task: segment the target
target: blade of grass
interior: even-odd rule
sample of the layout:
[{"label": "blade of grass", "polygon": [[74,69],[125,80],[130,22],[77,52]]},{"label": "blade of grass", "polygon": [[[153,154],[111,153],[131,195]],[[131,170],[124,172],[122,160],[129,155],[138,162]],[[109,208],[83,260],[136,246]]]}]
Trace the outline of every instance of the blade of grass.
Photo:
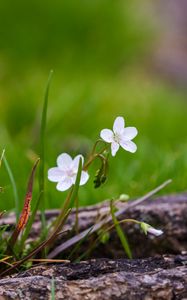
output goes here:
[{"label": "blade of grass", "polygon": [[67,211],[70,208],[72,208],[75,202],[78,195],[78,191],[79,189],[81,176],[82,168],[82,163],[83,163],[81,158],[80,157],[79,163],[78,170],[75,183],[72,190],[71,190],[66,199],[63,206],[61,211],[55,223],[55,228],[57,227],[60,221],[63,216]]},{"label": "blade of grass", "polygon": [[0,166],[1,168],[3,158],[5,153],[5,149],[3,149],[0,159]]},{"label": "blade of grass", "polygon": [[[93,250],[99,243],[102,236],[114,228],[115,226],[113,223],[112,225],[102,231],[92,244],[90,248],[88,249],[78,257],[75,261],[76,262],[80,262],[80,260],[81,260],[87,256],[88,258],[90,254]],[[125,219],[117,222],[119,222],[119,224],[130,222],[132,222],[136,224],[140,224],[141,222],[138,221],[133,219]],[[89,235],[88,233],[87,237]]]},{"label": "blade of grass", "polygon": [[[136,200],[126,203],[125,207],[122,209],[116,212],[115,215],[117,217],[121,215],[127,211],[131,208],[139,204],[140,204],[151,197],[157,193],[173,181],[171,180],[167,180],[159,186],[149,192],[145,195]],[[90,230],[90,228],[89,228],[85,230],[66,241],[57,247],[50,253],[49,252],[48,258],[53,258],[63,251],[70,247],[78,242],[88,234]],[[91,232],[91,233],[95,232],[99,229],[104,225],[112,221],[112,217],[110,216],[104,220],[99,222],[100,223],[95,224]]]},{"label": "blade of grass", "polygon": [[12,234],[8,243],[10,249],[13,249],[14,246],[20,233],[25,227],[27,223],[29,217],[30,211],[30,204],[32,199],[32,195],[33,187],[34,177],[38,163],[39,163],[39,158],[34,165],[32,169],[31,174],[29,178],[26,193],[23,209],[15,229]]},{"label": "blade of grass", "polygon": [[[60,231],[61,231],[64,224],[64,222],[63,221],[69,209],[71,209],[73,206],[77,197],[78,197],[78,190],[79,190],[81,175],[83,162],[81,157],[79,160],[79,163],[78,170],[74,186],[73,185],[73,189],[68,196],[64,204],[64,206],[58,218],[57,217],[57,222],[55,223],[54,230],[52,234],[55,234],[57,227],[58,229],[57,235]],[[46,254],[48,250],[46,247]]]},{"label": "blade of grass", "polygon": [[41,196],[39,199],[40,203],[39,203],[41,211],[42,228],[44,232],[45,230],[45,211],[45,207],[46,205],[45,200],[46,202],[45,195],[45,148],[46,132],[47,114],[48,102],[49,90],[53,72],[51,69],[48,79],[44,96],[44,100],[43,107],[41,123],[40,134],[40,145],[39,156],[41,160],[39,172],[39,193]]},{"label": "blade of grass", "polygon": [[64,259],[66,260],[62,259],[31,259],[28,261],[36,262],[47,263],[51,264],[52,263],[68,263],[71,261],[69,260],[68,260]]},{"label": "blade of grass", "polygon": [[51,293],[50,298],[51,300],[55,300],[55,280],[53,276],[52,275],[51,284]]},{"label": "blade of grass", "polygon": [[9,164],[7,160],[5,155],[3,155],[2,158],[3,161],[9,177],[13,190],[13,191],[15,206],[16,222],[18,222],[19,216],[19,200],[17,188],[14,176]]},{"label": "blade of grass", "polygon": [[66,221],[71,211],[71,209],[69,209],[63,219],[59,224],[59,225],[53,233],[44,241],[38,246],[34,249],[27,255],[22,259],[21,260],[16,262],[13,266],[7,269],[0,274],[0,276],[4,276],[10,273],[20,266],[25,262],[35,255],[39,252],[43,250],[44,248],[45,247],[49,245],[55,240],[58,235],[58,233],[60,230],[60,229]]},{"label": "blade of grass", "polygon": [[125,252],[130,260],[132,257],[132,253],[127,239],[126,236],[121,228],[121,226],[120,226],[118,221],[115,215],[113,203],[113,201],[110,201],[110,207],[112,219],[117,233],[123,247]]},{"label": "blade of grass", "polygon": [[[91,227],[87,235],[84,236],[77,244],[73,249],[67,259],[70,260],[72,259],[70,258],[74,255],[73,254],[77,252],[80,247],[89,235],[91,232],[93,227]],[[77,263],[77,260],[76,261]]]}]

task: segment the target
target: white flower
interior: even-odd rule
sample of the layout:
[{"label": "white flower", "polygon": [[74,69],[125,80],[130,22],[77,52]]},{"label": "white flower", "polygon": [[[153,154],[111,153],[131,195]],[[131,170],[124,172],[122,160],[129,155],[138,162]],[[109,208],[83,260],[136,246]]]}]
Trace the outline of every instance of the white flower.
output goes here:
[{"label": "white flower", "polygon": [[156,229],[150,225],[144,222],[141,222],[140,225],[141,228],[146,235],[148,234],[146,233],[154,234],[152,235],[159,236],[163,234],[163,231],[161,230]]},{"label": "white flower", "polygon": [[163,234],[163,231],[161,230],[155,229],[155,228],[150,226],[149,228],[148,226],[147,232],[156,236],[159,236]]},{"label": "white flower", "polygon": [[[57,167],[52,168],[48,170],[48,179],[53,182],[58,182],[56,188],[60,191],[64,191],[68,189],[74,184],[75,184],[76,178],[78,172],[79,162],[80,158],[82,158],[82,165],[84,161],[84,159],[82,155],[77,155],[73,160],[68,154],[64,153],[60,155],[59,155],[57,159]],[[83,185],[88,181],[89,177],[88,173],[84,171],[83,170],[81,174],[80,185]]]},{"label": "white flower", "polygon": [[111,148],[112,156],[115,156],[117,151],[118,151],[120,146],[127,151],[128,151],[132,153],[136,152],[137,148],[136,144],[131,140],[139,133],[135,127],[126,127],[125,129],[125,121],[123,117],[117,117],[114,122],[113,127],[113,131],[109,129],[103,129],[100,134],[100,136],[105,142],[110,143],[111,143]]}]

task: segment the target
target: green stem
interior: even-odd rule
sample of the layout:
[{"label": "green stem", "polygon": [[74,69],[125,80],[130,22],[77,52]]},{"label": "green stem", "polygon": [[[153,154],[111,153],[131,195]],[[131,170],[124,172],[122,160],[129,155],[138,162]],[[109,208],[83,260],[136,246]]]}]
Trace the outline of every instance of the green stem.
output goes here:
[{"label": "green stem", "polygon": [[[102,231],[100,235],[98,236],[94,242],[92,242],[91,247],[78,257],[75,261],[76,262],[78,262],[87,256],[88,257],[92,250],[96,247],[102,236],[103,235],[107,233],[108,231],[112,230],[115,226],[113,223],[111,226]],[[127,222],[131,222],[136,224],[140,224],[141,222],[134,219],[123,219],[125,220],[118,221],[118,224],[126,223]],[[84,236],[82,240],[80,240],[78,244],[83,240],[91,233],[92,229],[91,227],[90,230],[86,236]],[[76,247],[77,246],[73,247],[76,248]],[[68,259],[70,259],[69,256]],[[74,251],[73,252],[74,254]]]},{"label": "green stem", "polygon": [[101,140],[103,139],[98,139],[95,143],[92,150],[91,155],[93,155],[95,153],[97,145],[100,143],[102,143],[106,144],[105,141]]},{"label": "green stem", "polygon": [[60,213],[55,222],[54,231],[58,227],[61,220],[67,212],[67,210],[73,206],[75,202],[78,195],[78,192],[80,183],[82,168],[82,160],[80,157],[78,171],[76,178],[75,184],[74,185],[70,191],[67,197]]},{"label": "green stem", "polygon": [[110,202],[110,207],[112,219],[118,235],[120,239],[122,245],[126,254],[127,254],[128,258],[132,258],[132,253],[127,239],[126,236],[121,228],[119,224],[119,222],[116,217],[115,214],[113,205],[113,201]]},{"label": "green stem", "polygon": [[77,235],[79,231],[79,220],[78,216],[79,210],[79,204],[78,197],[76,197],[75,202],[76,209],[75,224],[75,231]]},{"label": "green stem", "polygon": [[[44,232],[46,227],[45,214],[45,209],[46,205],[45,200],[46,202],[45,195],[45,144],[46,132],[47,114],[48,102],[49,90],[52,77],[53,71],[51,70],[49,75],[47,83],[45,92],[44,99],[43,107],[41,124],[40,135],[40,156],[41,162],[40,161],[39,179],[39,194],[41,195],[39,198],[39,203],[41,211],[41,214],[42,228]],[[41,202],[41,206],[40,204]]]}]

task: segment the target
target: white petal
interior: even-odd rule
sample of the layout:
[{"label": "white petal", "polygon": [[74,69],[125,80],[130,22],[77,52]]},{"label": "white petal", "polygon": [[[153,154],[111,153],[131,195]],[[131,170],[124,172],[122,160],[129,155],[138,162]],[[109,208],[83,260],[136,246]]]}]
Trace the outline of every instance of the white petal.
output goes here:
[{"label": "white petal", "polygon": [[61,191],[65,191],[71,187],[73,183],[72,182],[71,178],[67,177],[62,181],[58,182],[57,187],[56,185],[57,190]]},{"label": "white petal", "polygon": [[64,179],[65,174],[64,173],[64,172],[57,167],[55,167],[48,170],[48,179],[53,182],[58,182]]},{"label": "white petal", "polygon": [[117,151],[118,151],[119,147],[119,144],[115,142],[112,142],[111,147],[112,156],[115,156]]},{"label": "white petal", "polygon": [[88,172],[82,171],[81,176],[80,185],[84,185],[88,180],[89,178],[89,174],[87,173]]},{"label": "white petal", "polygon": [[72,166],[73,170],[78,171],[78,169],[80,158],[82,159],[82,166],[84,162],[84,157],[81,155],[77,155],[72,162]]},{"label": "white petal", "polygon": [[109,143],[111,143],[113,140],[113,134],[112,130],[108,129],[103,129],[100,133],[100,137],[105,141]]},{"label": "white petal", "polygon": [[135,137],[138,133],[137,129],[134,127],[128,127],[124,128],[123,132],[122,137],[124,141],[131,140]]},{"label": "white petal", "polygon": [[120,133],[124,130],[125,124],[124,118],[122,117],[117,117],[114,122],[113,127],[114,134],[115,133]]},{"label": "white petal", "polygon": [[[81,173],[80,185],[84,185],[88,180],[89,178],[89,174],[87,172],[83,171]],[[75,184],[76,179],[77,175],[76,173],[72,178],[72,179],[73,184]]]},{"label": "white petal", "polygon": [[158,230],[150,226],[147,231],[148,232],[156,236],[159,236],[163,234],[163,231],[162,230]]},{"label": "white petal", "polygon": [[57,163],[58,167],[62,170],[69,170],[72,162],[72,160],[71,156],[66,153],[62,153],[64,154],[59,155],[57,159]]},{"label": "white petal", "polygon": [[131,141],[121,141],[120,144],[121,147],[127,151],[132,152],[130,153],[135,153],[137,149],[137,147],[135,143]]}]

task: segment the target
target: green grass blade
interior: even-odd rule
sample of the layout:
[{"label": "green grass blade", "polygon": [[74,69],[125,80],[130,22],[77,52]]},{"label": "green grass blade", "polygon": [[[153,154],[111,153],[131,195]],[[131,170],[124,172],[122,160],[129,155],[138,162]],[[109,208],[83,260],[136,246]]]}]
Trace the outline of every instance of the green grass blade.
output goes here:
[{"label": "green grass blade", "polygon": [[1,167],[3,159],[5,153],[5,149],[3,149],[0,159],[0,167]]},{"label": "green grass blade", "polygon": [[[87,234],[87,235],[84,236],[73,249],[70,253],[67,259],[70,260],[71,260],[72,257],[74,253],[76,253],[80,248],[83,243],[87,238],[91,232],[93,227],[91,227]],[[75,261],[76,262],[80,261],[78,257]],[[82,256],[84,253],[80,256],[80,258],[81,260]]]},{"label": "green grass blade", "polygon": [[69,193],[65,201],[61,211],[55,223],[55,229],[58,226],[61,221],[61,220],[66,213],[69,208],[72,208],[76,200],[78,193],[80,183],[82,168],[82,160],[80,157],[79,163],[78,170],[76,178],[75,185],[74,185],[72,190]]},{"label": "green grass blade", "polygon": [[46,87],[44,98],[43,108],[42,115],[40,133],[40,147],[39,154],[41,162],[40,161],[39,178],[39,194],[42,196],[38,199],[40,199],[40,203],[39,203],[41,211],[42,221],[42,226],[44,231],[45,225],[45,217],[44,213],[45,209],[45,200],[46,202],[45,195],[45,142],[46,132],[47,114],[48,102],[49,90],[52,77],[53,71],[51,70],[49,75]]},{"label": "green grass blade", "polygon": [[14,176],[9,164],[5,156],[5,154],[2,159],[5,165],[5,167],[7,171],[13,190],[13,194],[14,196],[15,208],[16,220],[18,223],[19,215],[19,200],[17,188]]},{"label": "green grass blade", "polygon": [[[83,164],[82,159],[81,157],[79,161],[78,172],[76,178],[75,184],[73,187],[73,189],[67,197],[67,198],[61,211],[61,212],[58,217],[54,228],[55,232],[57,227],[58,228],[61,221],[67,213],[67,212],[70,207],[70,210],[73,206],[78,195],[78,192],[80,184],[81,175]],[[48,258],[50,258],[50,255],[55,256],[56,250],[58,253],[58,247],[57,247],[49,254]],[[61,230],[61,227],[58,229]]]},{"label": "green grass blade", "polygon": [[[168,180],[163,183],[143,196],[137,199],[138,200],[131,201],[131,203],[128,202],[127,206],[126,206],[115,213],[115,216],[118,217],[122,215],[128,211],[130,209],[135,206],[140,204],[149,199],[154,195],[171,183],[171,180]],[[52,259],[53,258],[57,255],[61,253],[67,249],[71,247],[80,241],[86,235],[87,235],[90,228],[84,230],[78,234],[70,238],[61,244],[52,252],[48,255],[48,258]],[[111,216],[107,216],[109,217],[95,224],[93,228],[91,233],[93,233],[97,231],[107,224],[112,221],[112,217]]]},{"label": "green grass blade", "polygon": [[55,281],[54,277],[52,277],[51,282],[51,293],[50,298],[51,300],[55,300]]},{"label": "green grass blade", "polygon": [[126,254],[127,254],[128,258],[132,258],[132,254],[126,237],[115,215],[113,203],[113,201],[111,201],[110,204],[111,214],[113,222],[115,226],[115,228],[120,240]]},{"label": "green grass blade", "polygon": [[41,251],[46,247],[52,243],[54,243],[54,241],[57,237],[62,225],[63,222],[63,225],[66,221],[71,211],[71,209],[69,209],[64,217],[62,221],[56,229],[46,240],[42,242],[27,255],[25,257],[18,261],[12,266],[7,269],[1,273],[0,272],[0,276],[3,276],[8,274],[19,267],[20,266],[29,259]]},{"label": "green grass blade", "polygon": [[79,161],[78,171],[77,174],[75,184],[73,188],[73,190],[69,205],[69,206],[71,209],[74,204],[78,195],[78,191],[79,189],[81,176],[82,170],[82,164],[83,166],[82,158],[80,158]]}]

